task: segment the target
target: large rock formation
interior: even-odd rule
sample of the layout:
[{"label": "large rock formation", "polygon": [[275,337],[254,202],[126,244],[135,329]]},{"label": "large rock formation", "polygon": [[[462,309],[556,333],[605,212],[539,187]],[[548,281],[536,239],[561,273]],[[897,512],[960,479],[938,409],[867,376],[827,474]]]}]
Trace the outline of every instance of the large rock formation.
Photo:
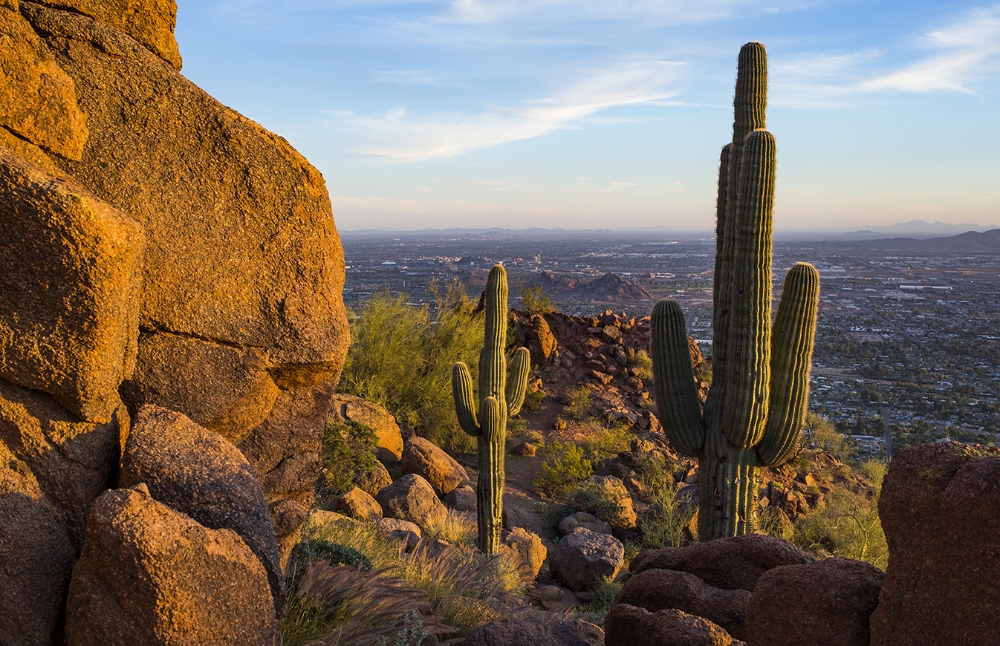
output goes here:
[{"label": "large rock formation", "polygon": [[[115,485],[131,414],[150,404],[181,413],[209,430],[157,439],[154,454],[171,457],[168,464],[128,462],[129,483],[145,480],[170,509],[241,534],[281,604],[277,546],[287,556],[311,505],[328,406],[346,353],[349,332],[342,300],[343,257],[323,177],[283,140],[214,100],[180,74],[181,59],[172,33],[176,11],[175,0],[0,0],[0,228],[0,440],[0,506],[0,558],[18,569],[0,568],[0,643],[47,644],[59,639],[69,569],[82,541],[91,503]],[[213,450],[199,456],[188,441],[206,439]],[[210,510],[212,497],[221,493],[231,508]],[[205,604],[234,609],[225,597]]]},{"label": "large rock formation", "polygon": [[871,618],[871,645],[878,646],[961,644],[971,646],[997,644],[997,621],[1000,599],[1000,513],[1000,451],[951,443],[934,443],[899,452],[890,463],[879,502],[879,510],[889,549],[889,563],[878,606]]}]

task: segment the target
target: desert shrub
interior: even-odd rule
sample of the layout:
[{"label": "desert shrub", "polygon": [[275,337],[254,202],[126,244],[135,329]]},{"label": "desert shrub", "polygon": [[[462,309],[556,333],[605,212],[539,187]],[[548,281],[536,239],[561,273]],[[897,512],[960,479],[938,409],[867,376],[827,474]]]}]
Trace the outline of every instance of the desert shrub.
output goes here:
[{"label": "desert shrub", "polygon": [[620,422],[603,422],[592,418],[584,422],[580,430],[584,436],[577,443],[583,451],[586,458],[592,462],[596,462],[605,458],[613,456],[628,449],[634,436],[626,425]]},{"label": "desert shrub", "polygon": [[404,627],[391,639],[386,636],[381,637],[375,642],[375,646],[421,646],[429,633],[424,629],[420,614],[417,612],[411,612],[404,616]]},{"label": "desert shrub", "polygon": [[783,512],[771,506],[768,506],[758,510],[757,517],[757,527],[756,532],[794,542],[794,527],[787,517],[783,516]]},{"label": "desert shrub", "polygon": [[421,593],[431,612],[445,624],[452,627],[461,635],[465,635],[481,625],[490,621],[504,618],[507,612],[499,597],[508,594],[521,594],[525,585],[523,566],[517,556],[508,551],[493,557],[488,557],[471,548],[458,546],[435,555],[423,546],[408,554],[403,553],[399,544],[385,539],[368,523],[341,521],[318,526],[310,525],[303,531],[307,539],[321,539],[357,550],[366,556],[380,571],[404,581],[407,586]]},{"label": "desert shrub", "polygon": [[652,379],[652,359],[646,350],[638,350],[636,353],[634,363],[632,369],[635,375],[644,381],[648,381]]},{"label": "desert shrub", "polygon": [[639,533],[638,550],[670,546],[679,547],[685,544],[688,538],[685,529],[691,521],[695,510],[694,506],[676,498],[679,488],[668,465],[658,461],[648,460],[641,469],[640,480],[646,491],[646,496],[650,504],[650,510],[639,519],[638,526]]},{"label": "desert shrub", "polygon": [[528,316],[537,314],[542,315],[555,311],[555,308],[551,300],[542,287],[537,285],[531,285],[522,290],[521,294],[522,298],[522,308],[530,315]]},{"label": "desert shrub", "polygon": [[590,601],[577,608],[586,620],[598,625],[603,625],[604,618],[610,610],[622,586],[614,581],[611,577],[604,577],[591,586],[589,590],[591,597]]},{"label": "desert shrub", "polygon": [[872,492],[853,491],[847,487],[836,488],[828,495],[826,505],[798,519],[795,525],[793,541],[799,546],[818,554],[840,556],[865,561],[884,570],[888,560],[888,549],[878,514],[878,501],[886,468],[885,463],[870,459],[861,465],[861,470],[869,482]]},{"label": "desert shrub", "polygon": [[837,431],[832,422],[825,418],[812,413],[808,413],[800,442],[801,446],[824,452],[832,456],[842,462],[846,462],[854,457],[856,453],[856,447],[853,441],[847,436]]},{"label": "desert shrub", "polygon": [[377,461],[376,452],[378,441],[376,431],[371,427],[358,422],[348,421],[344,423],[330,423],[325,428],[321,455],[322,469],[319,487],[322,499],[340,495],[354,488],[356,476],[361,473],[371,473],[375,469]]},{"label": "desert shrub", "polygon": [[436,522],[428,525],[424,529],[424,535],[442,540],[455,545],[468,546],[475,542],[478,532],[475,520],[465,513],[450,509],[447,514]]},{"label": "desert shrub", "polygon": [[599,519],[609,523],[617,517],[619,510],[617,501],[606,498],[602,489],[593,483],[583,483],[570,490],[566,495],[569,513],[581,511],[591,514]]},{"label": "desert shrub", "polygon": [[435,314],[429,308],[408,306],[403,296],[394,297],[387,293],[377,294],[361,308],[351,325],[352,342],[340,383],[343,390],[383,405],[401,422],[414,428],[421,435],[450,451],[471,451],[476,443],[458,426],[451,390],[451,372],[455,361],[464,361],[475,375],[483,339],[483,327],[474,311],[475,305],[460,282],[454,281],[442,294],[434,284],[431,289],[436,299]]},{"label": "desert shrub", "polygon": [[527,429],[527,421],[519,417],[508,417],[506,428],[509,434],[521,434]]},{"label": "desert shrub", "polygon": [[538,389],[527,392],[522,407],[523,409],[529,411],[534,411],[540,409],[545,397],[545,393],[542,389]]},{"label": "desert shrub", "polygon": [[544,448],[545,457],[540,466],[541,472],[532,482],[533,486],[540,492],[551,497],[558,497],[566,493],[591,476],[593,472],[592,463],[584,457],[583,449],[572,443],[561,443],[556,441]]},{"label": "desert shrub", "polygon": [[289,587],[294,587],[296,582],[300,579],[309,565],[322,562],[332,566],[339,565],[346,565],[360,568],[366,572],[373,568],[372,562],[362,553],[353,548],[319,539],[306,539],[297,543],[290,554],[289,577]]},{"label": "desert shrub", "polygon": [[593,395],[592,388],[587,385],[582,385],[566,389],[565,393],[570,402],[565,408],[565,412],[571,417],[576,420],[583,420],[586,416],[593,402]]}]

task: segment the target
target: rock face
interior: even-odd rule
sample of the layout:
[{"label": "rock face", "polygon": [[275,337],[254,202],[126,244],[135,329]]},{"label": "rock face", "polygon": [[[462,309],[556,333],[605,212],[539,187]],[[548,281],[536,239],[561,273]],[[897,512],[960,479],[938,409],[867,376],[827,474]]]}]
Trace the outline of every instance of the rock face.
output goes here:
[{"label": "rock face", "polygon": [[470,485],[463,485],[453,490],[444,497],[444,503],[450,507],[458,511],[477,512],[477,499],[475,489]]},{"label": "rock face", "polygon": [[356,478],[356,482],[359,488],[374,497],[384,488],[392,484],[392,479],[386,468],[381,462],[377,462],[375,468],[370,472],[361,472]]},{"label": "rock face", "polygon": [[430,483],[439,496],[443,496],[460,486],[471,484],[464,468],[453,458],[444,451],[426,439],[414,436],[407,442],[403,452],[402,465],[404,474],[417,474]]},{"label": "rock face", "polygon": [[604,633],[599,627],[581,620],[571,620],[553,621],[527,617],[518,617],[504,621],[489,623],[472,632],[466,640],[461,642],[460,646],[524,646],[530,644],[534,646],[604,646]]},{"label": "rock face", "polygon": [[[616,600],[617,604],[626,604],[655,612],[666,609],[676,609],[708,620],[720,626],[736,639],[744,639],[747,605],[752,595],[746,590],[724,590],[710,586],[696,576],[685,572],[656,569],[650,569],[633,576],[623,586]],[[775,615],[788,615],[784,606],[777,603]]]},{"label": "rock face", "polygon": [[237,534],[229,530],[210,530],[151,498],[142,484],[134,490],[112,490],[101,496],[92,507],[80,560],[74,565],[67,606],[66,642],[68,646],[99,644],[130,646],[136,644],[164,644],[273,645],[277,643],[276,621],[265,569]]},{"label": "rock face", "polygon": [[394,518],[412,522],[423,528],[430,526],[443,520],[447,514],[447,510],[437,497],[433,489],[427,481],[415,474],[409,474],[396,481],[390,486],[380,491],[376,499],[386,517]]},{"label": "rock face", "polygon": [[525,567],[528,575],[532,581],[537,576],[547,556],[547,549],[542,542],[539,536],[522,528],[516,528],[504,532],[502,536],[502,542],[508,548],[514,551],[518,555]]},{"label": "rock face", "polygon": [[701,617],[697,617],[675,609],[666,609],[653,613],[646,610],[625,604],[619,604],[613,607],[605,619],[606,646],[635,646],[639,645],[662,646],[729,646],[736,643],[724,629]]},{"label": "rock face", "polygon": [[382,517],[382,509],[378,502],[369,494],[359,488],[355,488],[334,500],[334,510],[354,519],[366,521]]},{"label": "rock face", "polygon": [[420,527],[414,523],[408,521],[390,518],[380,518],[373,521],[376,528],[380,533],[390,540],[399,541],[403,542],[406,549],[412,549],[420,543],[422,537],[422,533]]},{"label": "rock face", "polygon": [[554,576],[570,589],[576,591],[585,590],[604,577],[615,577],[623,567],[624,547],[619,540],[608,534],[597,534],[581,527],[576,529],[573,533],[563,537],[549,555],[550,564]]},{"label": "rock face", "polygon": [[885,576],[880,570],[864,562],[840,558],[832,558],[807,564],[776,567],[762,575],[751,597],[747,611],[747,642],[752,646],[791,646],[816,643],[826,646],[869,646],[869,618],[878,604],[879,592]]},{"label": "rock face", "polygon": [[637,574],[649,569],[665,569],[686,572],[696,575],[711,586],[728,590],[739,589],[753,591],[760,576],[765,572],[777,566],[811,563],[815,558],[784,540],[758,534],[748,534],[740,536],[699,543],[680,548],[670,547],[640,552],[630,563],[630,572]]},{"label": "rock face", "polygon": [[[119,403],[117,387],[134,367],[139,308],[143,232],[137,224],[118,211],[70,182],[56,179],[0,148],[0,225],[5,233],[0,239],[0,349],[0,377],[12,383],[51,394],[67,410],[86,421],[108,422]],[[11,12],[0,8],[0,17]]]},{"label": "rock face", "polygon": [[893,458],[884,482],[878,509],[889,547],[889,564],[877,609],[871,618],[871,645],[892,646],[917,643],[928,646],[960,643],[975,646],[997,643],[996,611],[1000,606],[1000,557],[1000,451],[951,443],[935,443],[901,451]]},{"label": "rock face", "polygon": [[237,448],[217,434],[202,428],[180,413],[147,404],[137,413],[123,453],[119,486],[125,488],[144,483],[153,498],[210,529],[230,529],[240,536],[266,569],[276,609],[280,613],[284,606],[285,586],[273,524],[264,495],[250,465]]},{"label": "rock face", "polygon": [[367,425],[375,430],[378,438],[378,459],[384,464],[391,466],[397,464],[402,458],[404,445],[400,428],[395,419],[386,409],[362,398],[351,395],[338,393],[334,395],[331,404],[329,421],[333,423],[342,423],[348,421],[358,422]]},{"label": "rock face", "polygon": [[0,643],[45,646],[55,641],[73,565],[76,558],[76,552],[56,509],[47,502],[36,480],[25,463],[18,460],[0,442],[0,564]]}]

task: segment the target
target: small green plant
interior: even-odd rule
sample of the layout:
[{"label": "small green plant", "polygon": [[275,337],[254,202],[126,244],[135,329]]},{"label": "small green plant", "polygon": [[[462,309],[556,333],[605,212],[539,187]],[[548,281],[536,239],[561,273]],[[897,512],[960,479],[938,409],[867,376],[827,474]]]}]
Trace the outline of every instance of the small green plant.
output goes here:
[{"label": "small green plant", "polygon": [[376,431],[371,427],[358,422],[348,421],[344,423],[330,423],[325,428],[321,455],[322,469],[319,490],[321,498],[335,497],[353,489],[358,474],[373,472],[377,464],[376,451],[378,441]]},{"label": "small green plant", "polygon": [[623,422],[604,422],[591,418],[583,423],[581,430],[583,437],[579,440],[578,444],[584,452],[586,458],[593,463],[615,455],[628,449],[631,441],[635,437]]},{"label": "small green plant", "polygon": [[653,375],[653,366],[651,357],[646,350],[638,350],[635,355],[634,364],[632,368],[633,373],[642,380],[647,381],[651,380]]},{"label": "small green plant", "polygon": [[856,446],[850,438],[837,431],[834,425],[828,419],[812,413],[807,413],[803,436],[801,443],[803,447],[814,449],[828,454],[842,462],[846,462],[855,457],[857,451]]},{"label": "small green plant", "polygon": [[690,523],[694,513],[693,505],[685,503],[677,497],[678,487],[673,476],[673,470],[668,464],[654,460],[648,460],[642,465],[640,480],[645,489],[651,509],[638,520],[639,538],[637,544],[627,546],[628,550],[635,553],[643,549],[684,546],[688,539],[685,529]]},{"label": "small green plant", "polygon": [[424,629],[422,620],[419,612],[414,611],[404,616],[404,623],[403,627],[394,637],[391,641],[389,637],[385,636],[381,637],[375,642],[375,646],[421,646],[428,635],[428,631]]},{"label": "small green plant", "polygon": [[507,432],[511,435],[520,435],[527,429],[527,420],[517,417],[519,418],[508,418],[507,423]]},{"label": "small green plant", "polygon": [[545,458],[541,465],[541,473],[532,483],[537,490],[545,495],[555,498],[562,496],[593,474],[592,463],[584,457],[583,449],[572,443],[562,443],[555,441],[544,449]]},{"label": "small green plant", "polygon": [[522,290],[522,306],[529,316],[537,314],[542,315],[548,314],[555,311],[555,307],[543,288],[533,284]]},{"label": "small green plant", "polygon": [[593,403],[593,392],[591,387],[587,385],[575,386],[564,391],[570,402],[565,408],[566,414],[576,420],[583,420],[587,415],[588,411]]},{"label": "small green plant", "polygon": [[545,392],[540,389],[530,391],[526,394],[524,402],[522,406],[524,410],[533,411],[539,410],[542,406],[545,396]]},{"label": "small green plant", "polygon": [[580,606],[578,611],[582,614],[585,619],[597,625],[603,625],[604,618],[610,610],[622,586],[609,577],[604,577],[591,586],[589,590],[591,597],[590,601]]}]

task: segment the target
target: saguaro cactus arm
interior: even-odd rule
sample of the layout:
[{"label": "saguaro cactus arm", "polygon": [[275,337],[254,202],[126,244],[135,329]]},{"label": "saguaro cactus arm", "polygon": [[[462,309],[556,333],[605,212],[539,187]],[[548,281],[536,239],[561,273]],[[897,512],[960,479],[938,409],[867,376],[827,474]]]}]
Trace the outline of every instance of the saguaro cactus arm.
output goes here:
[{"label": "saguaro cactus arm", "polygon": [[508,417],[513,417],[519,413],[526,395],[530,365],[530,353],[527,348],[521,347],[515,353],[511,365],[510,374],[507,381],[505,398],[508,410]]},{"label": "saguaro cactus arm", "polygon": [[758,453],[762,464],[774,467],[785,462],[794,454],[805,419],[808,404],[810,367],[816,332],[820,283],[818,271],[809,263],[797,263],[786,275],[772,338],[770,400],[767,426]]},{"label": "saguaro cactus arm", "polygon": [[679,304],[670,300],[657,302],[652,315],[651,351],[654,375],[653,379],[658,415],[672,446],[681,453],[694,457],[699,456],[705,440],[705,431],[693,379],[684,316]]},{"label": "saguaro cactus arm", "polygon": [[481,431],[477,417],[473,381],[469,370],[464,362],[458,362],[453,366],[452,381],[453,395],[456,407],[456,412],[460,425],[465,432],[474,437],[479,435]]}]

